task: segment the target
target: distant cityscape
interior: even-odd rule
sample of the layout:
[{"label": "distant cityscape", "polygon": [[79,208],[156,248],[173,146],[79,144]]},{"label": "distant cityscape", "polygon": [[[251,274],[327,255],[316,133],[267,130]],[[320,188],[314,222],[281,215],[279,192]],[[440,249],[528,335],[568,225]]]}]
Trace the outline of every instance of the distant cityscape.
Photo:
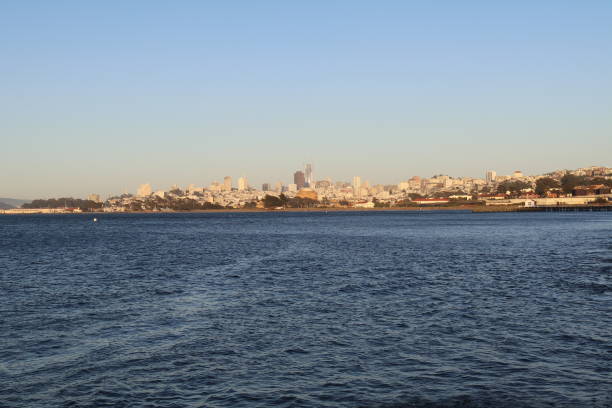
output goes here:
[{"label": "distant cityscape", "polygon": [[484,178],[454,177],[439,174],[428,178],[413,176],[397,184],[374,184],[358,175],[350,181],[334,181],[329,178],[315,180],[313,164],[307,164],[301,169],[297,169],[292,175],[293,183],[285,184],[279,181],[272,183],[263,183],[259,189],[250,185],[246,176],[239,176],[234,184],[233,176],[225,176],[221,182],[215,181],[206,187],[193,184],[182,187],[175,185],[166,190],[158,190],[148,183],[140,185],[134,194],[124,193],[103,199],[99,194],[91,194],[85,199],[63,198],[47,200],[35,200],[16,209],[6,208],[3,212],[33,212],[40,209],[48,209],[52,212],[86,211],[90,210],[110,212],[182,210],[261,208],[356,208],[403,207],[429,205],[533,205],[587,204],[591,202],[610,200],[610,192],[612,185],[612,168],[597,166],[586,167],[573,170],[559,170],[539,175],[524,175],[519,169],[508,175],[499,175],[493,170],[485,171]]}]

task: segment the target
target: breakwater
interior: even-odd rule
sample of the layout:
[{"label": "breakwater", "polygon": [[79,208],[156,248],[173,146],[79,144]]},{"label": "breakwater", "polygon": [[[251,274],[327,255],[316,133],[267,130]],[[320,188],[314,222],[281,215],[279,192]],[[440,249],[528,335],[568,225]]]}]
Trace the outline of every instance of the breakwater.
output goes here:
[{"label": "breakwater", "polygon": [[572,206],[552,206],[530,207],[507,206],[507,207],[498,206],[492,207],[485,207],[475,208],[471,211],[478,213],[485,212],[603,212],[612,211],[612,205],[588,205],[578,206],[574,205]]}]

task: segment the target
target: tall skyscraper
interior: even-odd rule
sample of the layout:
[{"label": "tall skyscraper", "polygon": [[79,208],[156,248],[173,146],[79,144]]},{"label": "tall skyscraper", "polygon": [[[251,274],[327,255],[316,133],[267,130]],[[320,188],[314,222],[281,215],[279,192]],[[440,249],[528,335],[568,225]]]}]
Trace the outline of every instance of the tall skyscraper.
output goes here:
[{"label": "tall skyscraper", "polygon": [[247,177],[240,177],[238,180],[238,190],[241,191],[247,190],[248,186],[248,182],[246,178]]},{"label": "tall skyscraper", "polygon": [[491,170],[486,172],[486,181],[488,184],[494,182],[496,178],[496,172]]},{"label": "tall skyscraper", "polygon": [[232,180],[231,176],[225,176],[224,179],[223,190],[227,191],[231,191],[232,187]]},{"label": "tall skyscraper", "polygon": [[263,183],[262,186],[262,191],[270,191],[270,184],[268,183]]},{"label": "tall skyscraper", "polygon": [[314,187],[314,180],[313,176],[312,165],[310,164],[306,164],[305,167],[305,183],[307,187]]},{"label": "tall skyscraper", "polygon": [[143,184],[141,185],[140,185],[137,191],[137,196],[140,197],[146,197],[152,194],[152,189],[150,184]]},{"label": "tall skyscraper", "polygon": [[305,187],[306,181],[304,172],[300,171],[296,171],[294,174],[294,185],[295,183],[298,189],[301,189]]},{"label": "tall skyscraper", "polygon": [[353,191],[353,195],[356,197],[360,197],[361,183],[361,179],[359,176],[355,176],[353,179],[353,185],[352,183]]}]

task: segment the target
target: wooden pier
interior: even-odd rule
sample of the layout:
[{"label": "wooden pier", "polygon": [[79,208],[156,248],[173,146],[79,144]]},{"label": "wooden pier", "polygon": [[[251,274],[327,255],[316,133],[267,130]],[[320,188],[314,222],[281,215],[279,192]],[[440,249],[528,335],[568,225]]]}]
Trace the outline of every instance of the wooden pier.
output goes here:
[{"label": "wooden pier", "polygon": [[480,208],[474,208],[472,212],[605,212],[612,211],[612,205],[573,205],[569,206],[544,206],[536,207],[500,206]]},{"label": "wooden pier", "polygon": [[530,207],[519,208],[518,211],[523,212],[579,212],[591,212],[608,211],[612,211],[612,205],[582,205],[578,206],[574,205],[575,206],[552,206]]}]

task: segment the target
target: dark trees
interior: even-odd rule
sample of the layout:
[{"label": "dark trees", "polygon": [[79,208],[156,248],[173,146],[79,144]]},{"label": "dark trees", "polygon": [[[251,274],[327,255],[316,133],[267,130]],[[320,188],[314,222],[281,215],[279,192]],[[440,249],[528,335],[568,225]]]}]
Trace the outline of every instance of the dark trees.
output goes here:
[{"label": "dark trees", "polygon": [[535,193],[542,196],[543,195],[548,191],[552,189],[556,189],[561,187],[560,183],[556,180],[550,177],[544,177],[537,180],[536,183]]},{"label": "dark trees", "polygon": [[30,203],[26,203],[21,206],[25,209],[44,208],[79,208],[83,211],[89,211],[102,208],[103,204],[88,200],[77,199],[70,197],[64,197],[66,198],[40,199],[34,200]]},{"label": "dark trees", "polygon": [[530,183],[518,180],[508,180],[499,184],[497,189],[498,193],[506,193],[508,190],[512,193],[517,193],[524,189],[532,188]]},{"label": "dark trees", "polygon": [[283,205],[283,201],[278,197],[271,195],[266,195],[263,200],[264,206],[265,208],[269,208],[282,207]]},{"label": "dark trees", "polygon": [[574,189],[577,186],[586,184],[588,178],[584,176],[578,176],[570,174],[565,174],[561,179],[561,187],[564,193],[571,193]]}]

